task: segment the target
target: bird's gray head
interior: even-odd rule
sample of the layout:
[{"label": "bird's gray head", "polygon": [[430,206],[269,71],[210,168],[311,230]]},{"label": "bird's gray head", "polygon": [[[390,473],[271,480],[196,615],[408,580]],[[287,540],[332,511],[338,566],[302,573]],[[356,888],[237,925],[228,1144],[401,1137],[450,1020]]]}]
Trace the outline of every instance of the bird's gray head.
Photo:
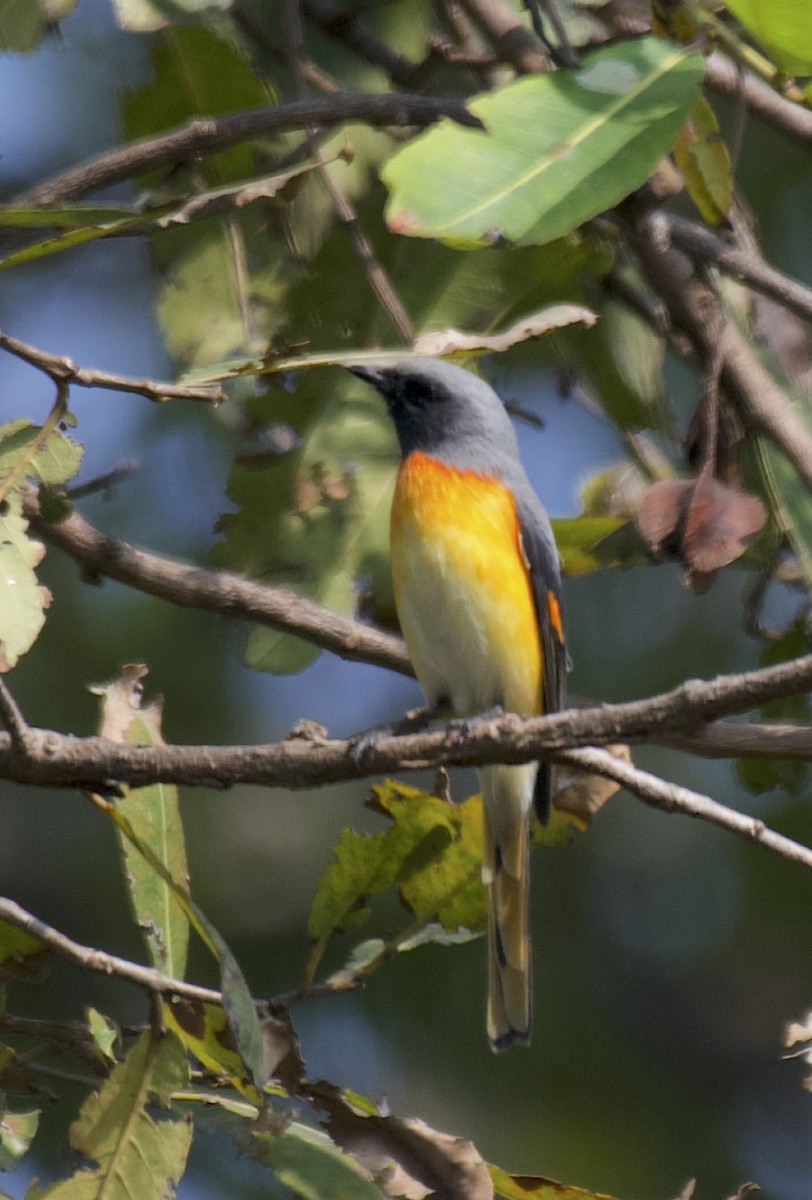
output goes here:
[{"label": "bird's gray head", "polygon": [[403,456],[419,450],[458,464],[484,469],[488,464],[518,455],[514,430],[501,400],[489,385],[469,371],[439,359],[414,357],[406,360],[376,364],[353,364],[348,368],[353,374],[375,386],[385,399],[395,426]]}]

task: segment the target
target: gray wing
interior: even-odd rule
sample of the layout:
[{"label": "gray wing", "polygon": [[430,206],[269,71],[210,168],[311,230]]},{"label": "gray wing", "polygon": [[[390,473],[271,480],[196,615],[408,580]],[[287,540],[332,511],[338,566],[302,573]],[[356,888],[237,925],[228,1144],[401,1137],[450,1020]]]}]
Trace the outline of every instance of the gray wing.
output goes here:
[{"label": "gray wing", "polygon": [[[523,547],[528,565],[540,632],[543,658],[543,712],[558,712],[564,705],[567,659],[566,645],[561,618],[561,588],[559,558],[552,531],[546,512],[529,484],[523,480],[513,487]],[[534,802],[539,819],[546,824],[550,807],[550,768],[541,762],[535,786]]]}]

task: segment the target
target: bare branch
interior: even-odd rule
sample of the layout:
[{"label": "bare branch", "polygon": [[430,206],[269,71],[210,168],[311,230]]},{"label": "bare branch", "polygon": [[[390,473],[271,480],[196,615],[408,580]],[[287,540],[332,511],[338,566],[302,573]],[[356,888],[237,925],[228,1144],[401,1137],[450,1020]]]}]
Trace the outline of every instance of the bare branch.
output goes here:
[{"label": "bare branch", "polygon": [[687,335],[701,362],[712,362],[717,352],[722,358],[722,383],[727,393],[748,421],[772,439],[796,468],[808,487],[812,490],[812,433],[789,399],[762,364],[748,340],[728,316],[717,294],[709,284],[692,270],[690,262],[670,244],[669,231],[659,212],[640,214],[637,199],[633,198],[620,208],[630,218],[626,226],[639,261],[653,290],[662,298],[675,324]]},{"label": "bare branch", "polygon": [[133,983],[152,992],[166,995],[173,994],[209,1003],[219,1003],[222,997],[218,992],[170,978],[153,968],[143,966],[76,942],[31,914],[10,898],[0,897],[0,919],[38,939],[61,956],[82,969],[115,976]]},{"label": "bare branch", "polygon": [[555,752],[587,745],[623,741],[667,742],[683,730],[692,733],[703,721],[751,709],[772,699],[804,691],[812,687],[812,654],[776,666],[707,681],[687,681],[668,693],[622,704],[594,706],[526,719],[513,715],[476,721],[470,729],[453,725],[399,736],[383,735],[368,742],[360,753],[358,741],[296,736],[265,746],[133,746],[113,743],[97,736],[83,739],[35,728],[28,729],[23,750],[6,734],[0,734],[0,777],[47,786],[91,787],[117,780],[137,787],[160,781],[194,786],[229,787],[237,783],[301,789],[383,773],[445,765],[480,765],[490,763],[518,763],[548,758]]},{"label": "bare branch", "polygon": [[749,841],[771,850],[788,860],[812,869],[812,850],[770,829],[760,820],[738,812],[720,804],[709,797],[673,783],[667,782],[624,761],[604,750],[590,747],[556,756],[556,760],[613,779],[651,806],[666,812],[678,812],[704,820],[735,833]]},{"label": "bare branch", "polygon": [[499,58],[515,67],[520,74],[530,74],[548,71],[551,65],[538,40],[506,0],[461,0],[463,7],[472,20],[485,35]]},{"label": "bare branch", "polygon": [[192,387],[143,379],[136,379],[99,370],[79,367],[70,358],[53,354],[42,350],[0,331],[0,347],[46,374],[59,384],[67,385],[74,384],[90,388],[98,387],[116,391],[140,394],[154,401],[163,401],[173,398],[219,403],[227,399],[223,389],[215,385]]},{"label": "bare branch", "polygon": [[807,147],[812,149],[812,110],[785,99],[768,85],[746,70],[740,75],[735,65],[719,52],[714,52],[706,61],[706,78],[708,83],[717,90],[734,98],[741,94],[750,110]]},{"label": "bare branch", "polygon": [[36,533],[74,558],[89,576],[106,576],[180,607],[194,608],[251,621],[297,635],[348,660],[367,662],[409,675],[412,671],[402,641],[394,635],[332,612],[286,589],[266,587],[232,573],[215,571],[160,556],[104,535],[76,513],[55,525],[40,518],[34,491],[24,496],[24,511]]},{"label": "bare branch", "polygon": [[773,268],[757,255],[732,245],[707,228],[674,214],[662,213],[660,218],[672,242],[698,264],[714,263],[726,274],[744,283],[755,291],[771,297],[807,321],[812,320],[812,290],[794,279]]},{"label": "bare branch", "polygon": [[103,187],[202,153],[217,151],[242,141],[310,126],[333,126],[347,122],[365,122],[374,126],[426,126],[444,116],[470,127],[481,128],[481,122],[467,110],[461,101],[406,93],[382,94],[333,93],[329,96],[246,110],[232,114],[197,118],[167,132],[137,140],[91,159],[13,198],[14,205],[45,206],[80,197]]},{"label": "bare branch", "polygon": [[12,740],[19,749],[24,749],[26,735],[28,727],[22,712],[2,676],[0,674],[0,717]]}]

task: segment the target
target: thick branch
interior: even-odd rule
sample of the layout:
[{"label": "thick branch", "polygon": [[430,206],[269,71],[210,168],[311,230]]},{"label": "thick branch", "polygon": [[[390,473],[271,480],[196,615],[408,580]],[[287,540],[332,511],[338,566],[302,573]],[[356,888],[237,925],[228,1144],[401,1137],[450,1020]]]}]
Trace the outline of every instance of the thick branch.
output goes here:
[{"label": "thick branch", "polygon": [[136,379],[100,370],[79,367],[69,358],[44,351],[0,331],[0,347],[39,370],[58,382],[92,388],[97,387],[117,391],[140,394],[155,402],[173,398],[219,403],[227,398],[222,388],[215,385],[193,387],[144,379]]},{"label": "thick branch", "polygon": [[27,493],[24,510],[37,534],[73,557],[89,576],[106,576],[178,606],[199,609],[248,620],[297,635],[348,660],[363,661],[405,674],[413,673],[401,639],[333,612],[286,589],[267,587],[231,573],[215,571],[165,558],[103,535],[76,513],[55,526],[39,517],[35,493]]},{"label": "thick branch", "polygon": [[[356,741],[295,737],[266,746],[133,746],[117,744],[98,737],[82,739],[36,728],[27,729],[23,748],[14,744],[9,734],[0,734],[0,777],[49,786],[94,786],[117,780],[136,786],[162,781],[194,786],[227,787],[240,783],[301,789],[382,773],[442,765],[479,765],[489,763],[518,763],[547,758],[554,752],[594,743],[667,740],[684,729],[690,731],[706,720],[750,709],[778,697],[804,691],[812,687],[812,654],[777,666],[708,681],[687,681],[672,691],[644,700],[572,710],[524,720],[514,715],[476,722],[469,730],[455,725],[402,736],[380,736],[359,753]],[[812,754],[812,730],[807,752]]]},{"label": "thick branch", "polygon": [[202,153],[211,153],[245,140],[313,126],[332,126],[347,122],[365,122],[374,126],[424,126],[446,116],[464,125],[481,128],[481,122],[466,110],[461,101],[404,93],[372,95],[368,94],[334,93],[329,96],[258,108],[221,116],[201,117],[161,134],[136,140],[124,146],[102,154],[15,197],[15,205],[47,206],[82,196],[106,186]]},{"label": "thick branch", "polygon": [[738,812],[720,804],[709,797],[673,783],[665,781],[622,760],[602,749],[586,748],[556,756],[556,760],[614,780],[626,788],[652,807],[668,812],[677,812],[705,820],[772,851],[789,860],[807,867],[812,867],[812,850],[770,829],[760,820]]}]

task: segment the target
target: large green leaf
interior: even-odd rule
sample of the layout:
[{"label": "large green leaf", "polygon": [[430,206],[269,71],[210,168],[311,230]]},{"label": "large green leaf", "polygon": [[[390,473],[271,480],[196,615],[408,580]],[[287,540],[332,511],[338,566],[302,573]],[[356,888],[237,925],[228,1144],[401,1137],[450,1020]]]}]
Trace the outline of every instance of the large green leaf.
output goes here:
[{"label": "large green leaf", "polygon": [[71,1148],[97,1165],[80,1169],[70,1178],[40,1190],[34,1183],[26,1194],[26,1200],[163,1200],[172,1193],[184,1170],[192,1138],[192,1125],[188,1120],[156,1119],[148,1112],[148,1104],[169,1108],[171,1093],[183,1087],[189,1079],[184,1049],[173,1035],[157,1035],[149,1030],[141,1035],[123,1062],[115,1068],[99,1092],[89,1095],[70,1131]]},{"label": "large green leaf", "polygon": [[698,95],[704,69],[702,56],[661,39],[649,37],[612,46],[585,57],[581,67],[522,79],[494,93],[482,94],[468,106],[485,124],[486,132],[459,128],[446,120],[411,142],[391,158],[381,174],[391,193],[386,218],[392,230],[412,236],[438,238],[458,246],[484,246],[498,242],[541,244],[560,237],[615,204],[641,184],[673,144]]},{"label": "large green leaf", "polygon": [[806,75],[812,73],[812,7],[807,0],[726,0],[728,8],[761,43],[773,58],[777,65],[790,74],[796,73]]}]

